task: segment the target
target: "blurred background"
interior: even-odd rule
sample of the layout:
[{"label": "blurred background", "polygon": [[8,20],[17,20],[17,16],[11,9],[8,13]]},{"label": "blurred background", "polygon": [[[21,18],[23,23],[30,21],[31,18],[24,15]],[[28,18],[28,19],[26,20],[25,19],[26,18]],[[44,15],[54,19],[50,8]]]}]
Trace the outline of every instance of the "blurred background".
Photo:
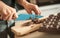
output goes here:
[{"label": "blurred background", "polygon": [[[29,2],[35,4],[39,6],[43,6],[47,5],[58,4],[60,3],[60,0],[26,0]],[[17,2],[16,5],[16,9],[18,10],[23,9],[22,5],[21,7]]]},{"label": "blurred background", "polygon": [[[44,16],[49,16],[50,14],[54,14],[60,12],[60,0],[27,0],[28,2],[38,5],[40,10],[41,10],[41,15]],[[27,13],[25,9],[24,11],[24,8],[17,3],[16,4],[16,8],[18,13],[25,13],[26,14]]]}]

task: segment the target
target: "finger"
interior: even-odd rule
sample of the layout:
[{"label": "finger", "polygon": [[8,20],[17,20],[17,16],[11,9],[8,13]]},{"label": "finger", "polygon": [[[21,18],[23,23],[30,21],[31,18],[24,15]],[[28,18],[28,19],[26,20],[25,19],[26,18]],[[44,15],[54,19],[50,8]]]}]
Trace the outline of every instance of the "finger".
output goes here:
[{"label": "finger", "polygon": [[14,13],[12,19],[14,19],[18,18],[18,17],[17,13]]},{"label": "finger", "polygon": [[15,12],[15,10],[11,8],[9,8],[9,9],[11,13],[8,18],[7,20],[10,21],[8,20],[12,20],[13,16],[13,15]]},{"label": "finger", "polygon": [[12,20],[13,14],[12,12],[10,16],[9,16],[7,20],[9,21]]},{"label": "finger", "polygon": [[2,10],[2,14],[6,16],[7,15],[6,10]]},{"label": "finger", "polygon": [[26,10],[28,14],[32,14],[32,10],[30,9],[26,9]]},{"label": "finger", "polygon": [[38,15],[42,14],[41,13],[40,9],[38,9],[39,12]]},{"label": "finger", "polygon": [[32,9],[35,13],[36,15],[37,13],[37,15],[41,13],[37,6],[33,6],[35,7]]},{"label": "finger", "polygon": [[15,9],[14,8],[10,8],[11,12],[14,13],[12,19],[14,19],[18,18],[18,16]]},{"label": "finger", "polygon": [[11,10],[7,9],[6,12],[8,15],[4,16],[4,18],[2,19],[7,20],[11,14]]}]

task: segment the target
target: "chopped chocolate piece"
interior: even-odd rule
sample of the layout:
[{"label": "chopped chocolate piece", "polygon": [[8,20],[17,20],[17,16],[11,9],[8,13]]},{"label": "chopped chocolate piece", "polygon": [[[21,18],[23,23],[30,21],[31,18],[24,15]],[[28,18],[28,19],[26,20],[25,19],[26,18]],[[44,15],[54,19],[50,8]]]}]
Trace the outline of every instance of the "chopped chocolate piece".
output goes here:
[{"label": "chopped chocolate piece", "polygon": [[39,24],[40,22],[41,21],[37,18],[33,19],[32,18],[32,22],[36,24]]},{"label": "chopped chocolate piece", "polygon": [[46,25],[49,21],[48,18],[46,19],[41,23],[46,23]]},{"label": "chopped chocolate piece", "polygon": [[[45,29],[49,29],[46,31],[50,31],[50,29],[53,33],[53,31],[57,32],[60,31],[60,13],[56,14],[58,15],[52,15],[54,14],[48,15],[50,16],[46,18],[42,23],[43,26],[41,26]],[[45,31],[45,30],[44,29],[44,31]]]},{"label": "chopped chocolate piece", "polygon": [[57,16],[60,16],[60,13],[58,13]]},{"label": "chopped chocolate piece", "polygon": [[51,19],[54,15],[52,14],[48,17]]},{"label": "chopped chocolate piece", "polygon": [[51,24],[51,20],[48,24],[50,25]]},{"label": "chopped chocolate piece", "polygon": [[53,25],[50,25],[51,28],[53,28]]},{"label": "chopped chocolate piece", "polygon": [[55,24],[55,22],[52,22],[52,24]]},{"label": "chopped chocolate piece", "polygon": [[58,20],[54,19],[53,22],[54,20],[54,22]]},{"label": "chopped chocolate piece", "polygon": [[46,21],[44,21],[43,24],[46,24]]},{"label": "chopped chocolate piece", "polygon": [[56,17],[58,16],[54,16],[54,19],[58,18]]},{"label": "chopped chocolate piece", "polygon": [[49,27],[49,25],[46,25],[47,30]]},{"label": "chopped chocolate piece", "polygon": [[60,22],[58,22],[58,25],[60,25]]},{"label": "chopped chocolate piece", "polygon": [[60,19],[60,13],[58,13],[57,16],[58,19]]},{"label": "chopped chocolate piece", "polygon": [[60,25],[56,25],[58,26],[55,28],[59,29],[60,27]]},{"label": "chopped chocolate piece", "polygon": [[53,20],[54,19],[49,20],[52,22]]},{"label": "chopped chocolate piece", "polygon": [[49,21],[49,19],[47,17],[45,21]]},{"label": "chopped chocolate piece", "polygon": [[57,26],[57,24],[53,24],[53,27],[56,28]]},{"label": "chopped chocolate piece", "polygon": [[58,17],[57,16],[56,20],[59,20],[60,18]]},{"label": "chopped chocolate piece", "polygon": [[49,22],[49,21],[45,21],[47,25]]},{"label": "chopped chocolate piece", "polygon": [[51,18],[48,17],[47,19],[50,21]]},{"label": "chopped chocolate piece", "polygon": [[53,15],[52,19],[56,18],[54,17]]},{"label": "chopped chocolate piece", "polygon": [[60,18],[59,21],[60,23]]},{"label": "chopped chocolate piece", "polygon": [[49,25],[47,23],[43,23],[43,27],[45,27],[46,29],[46,25]]},{"label": "chopped chocolate piece", "polygon": [[36,18],[31,20],[33,21],[31,22],[35,22],[34,23],[38,21],[38,19]]},{"label": "chopped chocolate piece", "polygon": [[34,23],[32,22],[27,22],[22,25],[24,26],[28,26]]},{"label": "chopped chocolate piece", "polygon": [[58,21],[53,22],[56,24],[58,24]]}]

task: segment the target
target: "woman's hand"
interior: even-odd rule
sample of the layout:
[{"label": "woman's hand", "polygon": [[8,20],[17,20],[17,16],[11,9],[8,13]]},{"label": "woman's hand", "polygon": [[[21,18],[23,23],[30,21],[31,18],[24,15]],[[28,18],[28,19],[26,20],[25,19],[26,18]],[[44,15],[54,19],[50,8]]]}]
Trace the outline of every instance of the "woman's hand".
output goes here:
[{"label": "woman's hand", "polygon": [[1,19],[5,20],[9,20],[16,19],[18,17],[16,13],[16,10],[13,8],[5,4],[1,1],[0,2],[0,14],[2,18],[0,18]]},{"label": "woman's hand", "polygon": [[35,14],[39,15],[41,12],[38,7],[39,6],[29,3],[27,3],[24,7],[29,14],[31,14],[33,10],[35,13]]},{"label": "woman's hand", "polygon": [[19,4],[23,6],[29,14],[31,14],[33,10],[35,13],[35,14],[39,15],[41,12],[38,7],[38,6],[28,2],[25,0],[17,0]]}]

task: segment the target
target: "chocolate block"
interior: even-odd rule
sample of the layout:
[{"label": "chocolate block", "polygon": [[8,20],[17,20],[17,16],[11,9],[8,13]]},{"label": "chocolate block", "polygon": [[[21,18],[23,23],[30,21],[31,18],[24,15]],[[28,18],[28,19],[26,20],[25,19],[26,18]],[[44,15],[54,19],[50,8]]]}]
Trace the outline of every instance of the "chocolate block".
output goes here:
[{"label": "chocolate block", "polygon": [[60,13],[58,13],[57,16],[60,16]]},{"label": "chocolate block", "polygon": [[32,19],[32,22],[36,24],[39,24],[40,22],[41,21],[37,19],[39,18],[34,18],[36,19]]},{"label": "chocolate block", "polygon": [[57,30],[58,26],[59,24],[60,26],[60,20],[59,16],[60,18],[60,13],[56,14],[58,15],[52,15],[54,14],[49,15],[49,17],[44,20],[43,25],[44,27],[49,28],[56,28]]},{"label": "chocolate block", "polygon": [[54,15],[52,14],[48,16],[50,17],[49,18],[51,19]]}]

